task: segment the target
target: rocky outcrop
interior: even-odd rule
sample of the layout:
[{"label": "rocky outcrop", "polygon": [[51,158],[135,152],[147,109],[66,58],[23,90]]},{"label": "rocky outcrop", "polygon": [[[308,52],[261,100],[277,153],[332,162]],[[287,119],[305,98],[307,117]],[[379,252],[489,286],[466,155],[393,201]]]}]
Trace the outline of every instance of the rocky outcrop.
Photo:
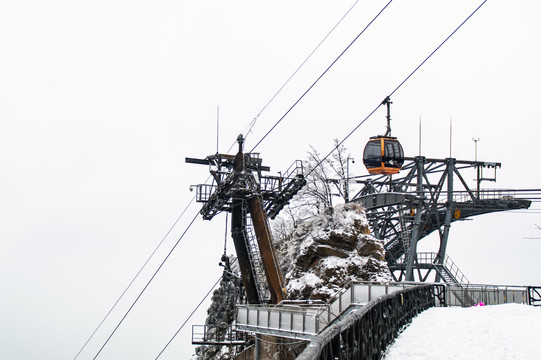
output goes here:
[{"label": "rocky outcrop", "polygon": [[[364,209],[356,204],[350,203],[330,208],[322,214],[316,215],[305,221],[292,233],[288,231],[288,236],[278,240],[278,256],[287,284],[287,298],[292,299],[317,299],[328,301],[351,281],[377,281],[382,282],[391,281],[392,277],[385,261],[383,242],[370,235]],[[220,288],[214,293],[207,321],[208,326],[220,329],[221,324],[228,325],[232,322],[231,311],[234,307],[234,303],[236,288],[230,282],[222,281]],[[305,348],[306,344],[298,341],[263,337],[262,357],[277,360],[292,360]],[[215,359],[230,359],[236,357],[235,348],[223,346],[201,346],[196,349],[196,358],[200,360]],[[250,348],[238,358],[251,358]]]},{"label": "rocky outcrop", "polygon": [[288,260],[286,264],[286,277],[288,297],[292,299],[319,299],[327,301],[351,281],[391,281],[392,277],[385,261],[383,242],[370,235],[367,221],[363,208],[356,203],[349,203],[330,208],[323,214],[314,217],[300,225],[287,243],[286,256]]}]

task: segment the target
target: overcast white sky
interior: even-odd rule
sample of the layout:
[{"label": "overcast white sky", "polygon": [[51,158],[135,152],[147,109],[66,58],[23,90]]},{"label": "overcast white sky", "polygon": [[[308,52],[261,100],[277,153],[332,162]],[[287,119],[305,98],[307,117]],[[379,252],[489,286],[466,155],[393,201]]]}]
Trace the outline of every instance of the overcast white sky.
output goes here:
[{"label": "overcast white sky", "polygon": [[[220,105],[220,152],[224,152],[296,68],[355,1],[130,1],[4,0],[0,2],[0,221],[0,357],[8,359],[70,359],[74,356],[191,199],[190,185],[205,181],[208,168],[184,163],[185,156],[202,157],[216,152],[216,105]],[[538,168],[540,119],[538,101],[541,94],[539,2],[491,0],[393,96],[393,135],[400,137],[407,156],[418,155],[418,117],[423,120],[423,154],[432,157],[449,157],[449,119],[453,119],[453,157],[474,160],[473,137],[480,137],[478,159],[503,162],[497,183],[484,186],[504,188],[540,188]],[[296,159],[304,159],[310,145],[327,154],[334,138],[341,139],[380,102],[481,2],[475,1],[396,0],[257,150],[274,172],[284,170]],[[225,216],[219,216],[211,223],[198,219],[98,359],[154,359],[221,273],[218,263],[223,248]],[[472,282],[541,285],[538,263],[541,241],[524,238],[540,236],[534,225],[541,224],[538,212],[490,215],[452,226],[448,252]],[[349,16],[262,115],[246,143],[250,149],[385,4],[387,1],[360,1]],[[79,358],[91,360],[197,211],[200,205],[192,206],[164,242],[163,248]],[[367,138],[384,131],[383,108],[345,143],[356,160],[353,174],[367,173],[359,159]],[[190,343],[191,324],[203,323],[204,309],[183,330],[161,359],[186,358],[194,351]]]}]

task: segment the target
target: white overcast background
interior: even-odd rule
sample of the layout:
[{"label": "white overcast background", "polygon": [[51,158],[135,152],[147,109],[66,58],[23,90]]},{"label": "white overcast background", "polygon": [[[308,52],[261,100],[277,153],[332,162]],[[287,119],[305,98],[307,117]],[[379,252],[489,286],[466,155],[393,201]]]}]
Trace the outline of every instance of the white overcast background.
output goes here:
[{"label": "white overcast background", "polygon": [[[208,167],[183,163],[185,157],[203,157],[216,152],[216,116],[220,107],[219,151],[224,153],[266,103],[351,6],[355,1],[135,1],[1,0],[0,11],[0,357],[4,359],[72,359],[195,194],[188,187],[206,181]],[[392,98],[393,135],[400,137],[407,156],[418,155],[418,118],[422,118],[422,153],[428,157],[449,157],[449,122],[453,123],[452,157],[474,160],[474,138],[479,138],[478,159],[502,162],[497,183],[483,183],[484,188],[541,188],[539,150],[541,79],[540,2],[489,0]],[[304,159],[311,145],[323,154],[331,150],[333,138],[342,139],[366,116],[479,5],[481,1],[395,0],[288,116],[256,149],[273,172],[283,171],[296,159]],[[208,222],[198,218],[97,359],[154,359],[222,273],[218,263],[223,250],[225,215]],[[533,211],[487,215],[452,225],[448,253],[473,283],[541,285],[538,261],[541,248],[541,233],[534,225],[541,224],[538,204]],[[245,145],[250,150],[388,1],[360,1],[284,90],[260,116]],[[191,206],[120,303],[78,358],[92,359],[197,212],[201,204]],[[351,170],[354,175],[366,174],[360,157],[367,138],[384,132],[385,112],[382,107],[345,144],[356,161]],[[159,358],[184,359],[192,355],[191,325],[204,322],[206,303]],[[434,249],[432,240],[422,240],[421,249]],[[466,174],[473,187],[475,173]]]}]

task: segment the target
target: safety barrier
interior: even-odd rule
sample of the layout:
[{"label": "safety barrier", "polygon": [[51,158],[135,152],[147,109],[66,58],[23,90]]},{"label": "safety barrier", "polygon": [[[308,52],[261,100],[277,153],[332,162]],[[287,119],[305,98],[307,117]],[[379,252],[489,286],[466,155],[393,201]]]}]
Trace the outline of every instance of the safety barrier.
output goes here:
[{"label": "safety barrier", "polygon": [[[531,305],[536,305],[541,302],[541,297],[539,293],[540,288],[535,287],[517,286],[495,285],[456,284],[458,285],[447,285],[446,290],[447,306],[472,306],[482,302],[485,305],[497,305],[509,303],[513,303]],[[536,291],[538,297],[536,299]]]},{"label": "safety barrier", "polygon": [[238,305],[237,330],[310,341],[308,347],[297,359],[303,360],[312,359],[328,360],[343,359],[378,359],[399,332],[413,317],[430,307],[437,306],[471,306],[481,302],[487,305],[514,303],[541,306],[541,287],[458,284],[393,283],[385,284],[365,282],[367,283],[354,283],[339,292],[328,305],[307,304],[305,307],[298,303],[276,306]]},{"label": "safety barrier", "polygon": [[395,338],[400,330],[414,317],[421,312],[439,303],[444,306],[446,300],[438,297],[446,293],[443,289],[444,285],[437,285],[431,284],[405,288],[371,301],[361,308],[326,329],[312,340],[303,353],[296,360],[310,360],[314,359],[325,360],[348,359],[379,359],[387,347]]},{"label": "safety barrier", "polygon": [[192,344],[199,345],[238,345],[246,343],[246,334],[242,332],[238,332],[235,326],[230,325],[226,327],[201,325],[192,325]]},{"label": "safety barrier", "polygon": [[326,327],[338,319],[357,309],[373,300],[385,295],[410,287],[419,285],[415,283],[393,283],[385,284],[365,282],[361,283],[352,283],[346,288],[342,290],[330,300],[328,305],[320,306],[303,307],[299,305],[278,306],[244,305],[238,305],[237,324],[239,330],[270,334],[289,338],[309,340],[319,333]]}]

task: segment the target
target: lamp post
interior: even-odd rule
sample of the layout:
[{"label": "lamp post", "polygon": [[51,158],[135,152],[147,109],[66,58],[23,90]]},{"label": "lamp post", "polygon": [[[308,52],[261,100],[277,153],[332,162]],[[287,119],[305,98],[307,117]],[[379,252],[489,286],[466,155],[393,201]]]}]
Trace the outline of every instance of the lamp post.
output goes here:
[{"label": "lamp post", "polygon": [[352,163],[354,163],[354,158],[348,156],[346,160],[347,165],[346,166],[346,175],[345,192],[344,196],[346,203],[349,202],[349,165],[350,159]]}]

